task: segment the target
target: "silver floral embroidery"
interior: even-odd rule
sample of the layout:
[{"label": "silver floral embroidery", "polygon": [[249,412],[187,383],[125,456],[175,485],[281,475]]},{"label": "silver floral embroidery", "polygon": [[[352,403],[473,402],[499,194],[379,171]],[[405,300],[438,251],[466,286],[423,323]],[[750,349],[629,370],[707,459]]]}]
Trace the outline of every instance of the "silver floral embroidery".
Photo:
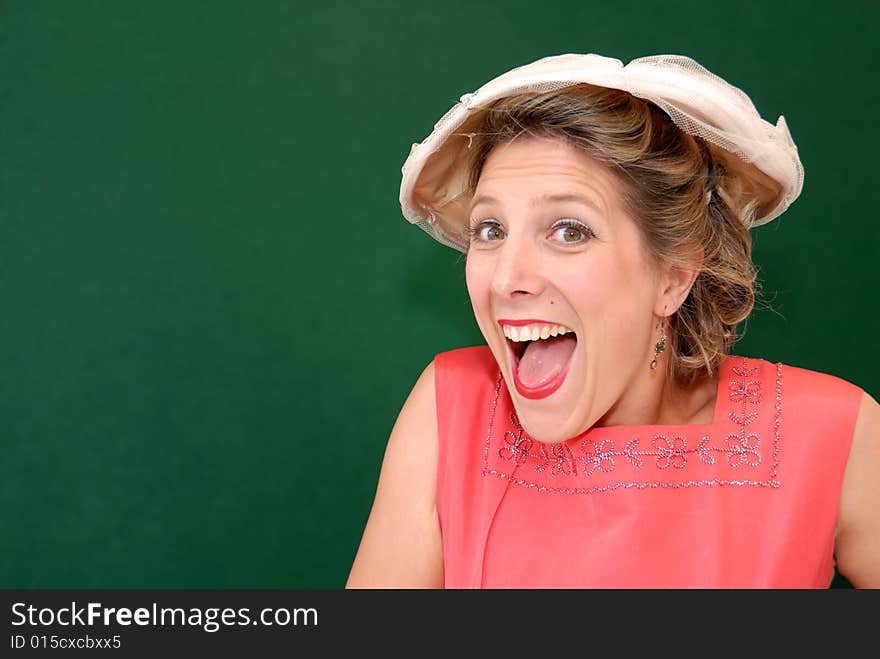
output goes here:
[{"label": "silver floral embroidery", "polygon": [[757,449],[760,444],[760,439],[756,434],[752,433],[745,437],[734,434],[727,435],[726,441],[729,447],[729,451],[728,462],[731,467],[737,467],[744,463],[750,466],[758,466],[761,462],[761,457]]},{"label": "silver floral embroidery", "polygon": [[[546,445],[530,438],[516,423],[515,416],[511,415],[517,431],[507,431],[504,445],[498,452],[500,458],[507,460],[512,460],[517,467],[531,460],[536,462],[535,471],[542,472],[548,469],[552,475],[568,474],[588,476],[596,470],[609,473],[616,467],[615,456],[625,457],[633,466],[640,468],[644,466],[643,456],[654,457],[656,468],[663,469],[671,467],[682,469],[686,466],[689,454],[695,454],[705,463],[711,465],[717,463],[713,453],[728,453],[728,463],[733,467],[745,464],[756,467],[762,460],[759,452],[760,438],[754,433],[742,437],[735,433],[728,434],[725,447],[710,447],[711,437],[707,435],[701,438],[695,447],[687,448],[687,439],[679,435],[670,439],[665,435],[655,435],[652,440],[653,451],[637,451],[640,440],[636,438],[628,442],[622,450],[615,450],[614,439],[605,439],[598,444],[592,440],[583,440],[579,447],[583,455],[575,456],[570,448],[563,444]],[[535,453],[530,450],[536,443],[538,447]]]},{"label": "silver floral embroidery", "polygon": [[528,460],[533,440],[529,437],[524,437],[524,432],[517,420],[515,415],[512,411],[510,414],[510,421],[515,430],[505,432],[504,446],[499,451],[499,455],[504,459],[513,459],[514,463],[518,466],[522,464]]},{"label": "silver floral embroidery", "polygon": [[[638,452],[639,438],[631,439],[621,450],[617,450],[613,439],[596,440],[584,439],[579,446],[582,455],[575,455],[567,444],[544,444],[529,437],[519,423],[515,413],[510,413],[509,420],[513,430],[504,432],[504,445],[498,452],[499,457],[513,462],[513,470],[532,460],[537,474],[549,470],[550,476],[571,475],[588,477],[598,470],[608,474],[616,468],[615,457],[622,457],[637,468],[644,467],[644,457],[653,457],[656,468],[681,470],[686,467],[689,455],[694,454],[707,465],[716,465],[716,453],[727,454],[729,466],[736,468],[741,466],[756,467],[763,462],[760,451],[761,439],[757,433],[748,433],[746,428],[758,419],[758,411],[747,411],[747,406],[760,404],[762,400],[761,381],[748,379],[759,371],[757,366],[751,366],[744,357],[742,363],[730,370],[741,379],[728,382],[730,400],[742,404],[739,412],[732,411],[727,415],[739,430],[726,436],[724,446],[711,446],[711,435],[705,435],[690,449],[684,436],[656,434],[651,441],[652,450]],[[570,494],[596,493],[617,489],[675,488],[714,485],[753,485],[779,487],[777,476],[780,432],[782,364],[776,364],[777,373],[774,430],[773,462],[769,480],[737,480],[715,479],[691,480],[676,483],[664,482],[633,482],[581,488],[560,488],[540,485],[488,467],[488,455],[493,423],[502,380],[499,373],[491,412],[484,456],[483,474],[490,474],[537,491]]]},{"label": "silver floral embroidery", "polygon": [[660,454],[657,458],[656,462],[656,466],[661,469],[666,469],[671,465],[679,469],[683,468],[686,464],[687,460],[685,456],[686,444],[686,440],[680,436],[676,436],[671,440],[662,435],[658,435],[653,438],[652,445],[657,449]]},{"label": "silver floral embroidery", "polygon": [[732,372],[741,379],[728,381],[729,395],[730,402],[741,402],[741,409],[739,413],[732,411],[727,415],[739,428],[738,433],[731,433],[726,436],[725,441],[729,451],[728,464],[732,467],[738,467],[743,464],[753,467],[758,466],[761,462],[761,456],[758,450],[761,443],[760,437],[755,433],[747,433],[746,427],[757,419],[757,412],[748,412],[746,408],[750,405],[758,405],[762,402],[761,385],[760,380],[749,380],[758,370],[757,366],[749,367],[744,358],[742,365],[732,367]]},{"label": "silver floral embroidery", "polygon": [[577,475],[577,470],[574,457],[571,450],[567,445],[561,444],[553,444],[549,446],[549,451],[550,455],[548,455],[548,444],[540,444],[541,458],[541,462],[535,469],[539,472],[544,470],[549,466],[551,475]]},{"label": "silver floral embroidery", "polygon": [[615,468],[616,464],[614,458],[615,455],[623,455],[629,459],[635,466],[640,466],[641,460],[631,454],[632,442],[628,443],[623,452],[616,452],[614,449],[614,440],[604,440],[597,445],[593,440],[584,440],[581,444],[581,449],[585,454],[579,458],[583,461],[585,475],[589,476],[597,469],[603,472],[609,473]]},{"label": "silver floral embroidery", "polygon": [[[731,381],[728,386],[731,391],[729,395],[730,400],[735,402],[740,401],[749,402],[757,404],[761,402],[760,382],[753,381],[749,382]],[[733,368],[735,373],[737,368]]]}]

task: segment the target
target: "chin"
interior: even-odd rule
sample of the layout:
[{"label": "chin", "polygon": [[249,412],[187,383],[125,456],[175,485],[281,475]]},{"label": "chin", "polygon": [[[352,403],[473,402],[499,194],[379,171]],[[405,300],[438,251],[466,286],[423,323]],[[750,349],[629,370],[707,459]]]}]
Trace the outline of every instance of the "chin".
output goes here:
[{"label": "chin", "polygon": [[520,412],[517,408],[517,417],[524,430],[531,438],[543,443],[552,444],[564,442],[583,433],[588,427],[581,428],[575,424],[567,424],[560,425],[558,418],[539,418],[527,411]]},{"label": "chin", "polygon": [[517,367],[518,360],[508,344],[498,345],[488,342],[503,375],[518,420],[524,431],[534,440],[548,444],[560,443],[584,433],[590,426],[572,418],[572,410],[576,410],[580,402],[570,400],[575,393],[569,389],[582,379],[582,357],[578,348],[566,368],[563,383],[551,394],[536,398],[523,397],[519,392],[514,371]]}]

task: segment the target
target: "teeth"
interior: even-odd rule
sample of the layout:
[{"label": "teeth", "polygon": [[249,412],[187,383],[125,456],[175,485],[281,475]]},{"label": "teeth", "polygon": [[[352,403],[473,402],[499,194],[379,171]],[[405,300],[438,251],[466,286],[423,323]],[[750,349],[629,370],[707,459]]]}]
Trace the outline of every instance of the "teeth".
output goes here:
[{"label": "teeth", "polygon": [[546,339],[552,336],[563,335],[574,331],[562,325],[540,325],[518,326],[503,325],[503,333],[505,337],[515,342],[532,341],[542,339]]}]

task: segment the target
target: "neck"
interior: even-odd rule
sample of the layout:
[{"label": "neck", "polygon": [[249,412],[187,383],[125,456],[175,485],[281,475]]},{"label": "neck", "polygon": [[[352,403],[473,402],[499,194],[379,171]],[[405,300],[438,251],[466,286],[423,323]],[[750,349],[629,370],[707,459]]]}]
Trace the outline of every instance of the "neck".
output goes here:
[{"label": "neck", "polygon": [[713,421],[718,380],[717,376],[701,378],[689,386],[678,386],[666,374],[666,364],[665,360],[658,364],[658,368],[645,374],[638,374],[628,388],[628,395],[617,402],[595,425],[599,427],[621,425],[685,425],[708,424]]}]

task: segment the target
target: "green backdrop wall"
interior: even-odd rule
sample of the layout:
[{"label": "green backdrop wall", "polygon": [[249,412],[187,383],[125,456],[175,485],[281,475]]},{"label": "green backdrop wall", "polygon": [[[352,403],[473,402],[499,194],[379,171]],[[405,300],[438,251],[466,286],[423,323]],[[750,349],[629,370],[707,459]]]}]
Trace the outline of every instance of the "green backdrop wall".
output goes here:
[{"label": "green backdrop wall", "polygon": [[873,1],[825,3],[579,2],[359,2],[10,0],[0,2],[0,413],[0,587],[343,587],[371,503],[385,442],[400,407],[422,368],[440,351],[481,342],[464,288],[462,258],[403,221],[397,201],[401,166],[410,148],[460,96],[505,70],[551,53],[595,52],[624,59],[665,52],[687,54],[749,92],[765,118],[786,115],[807,172],[803,195],[780,220],[755,230],[755,257],[771,308],[757,309],[736,352],[833,373],[880,395],[876,337],[880,334],[876,158],[880,148],[875,117],[880,100],[873,29],[880,21],[880,5]]}]

